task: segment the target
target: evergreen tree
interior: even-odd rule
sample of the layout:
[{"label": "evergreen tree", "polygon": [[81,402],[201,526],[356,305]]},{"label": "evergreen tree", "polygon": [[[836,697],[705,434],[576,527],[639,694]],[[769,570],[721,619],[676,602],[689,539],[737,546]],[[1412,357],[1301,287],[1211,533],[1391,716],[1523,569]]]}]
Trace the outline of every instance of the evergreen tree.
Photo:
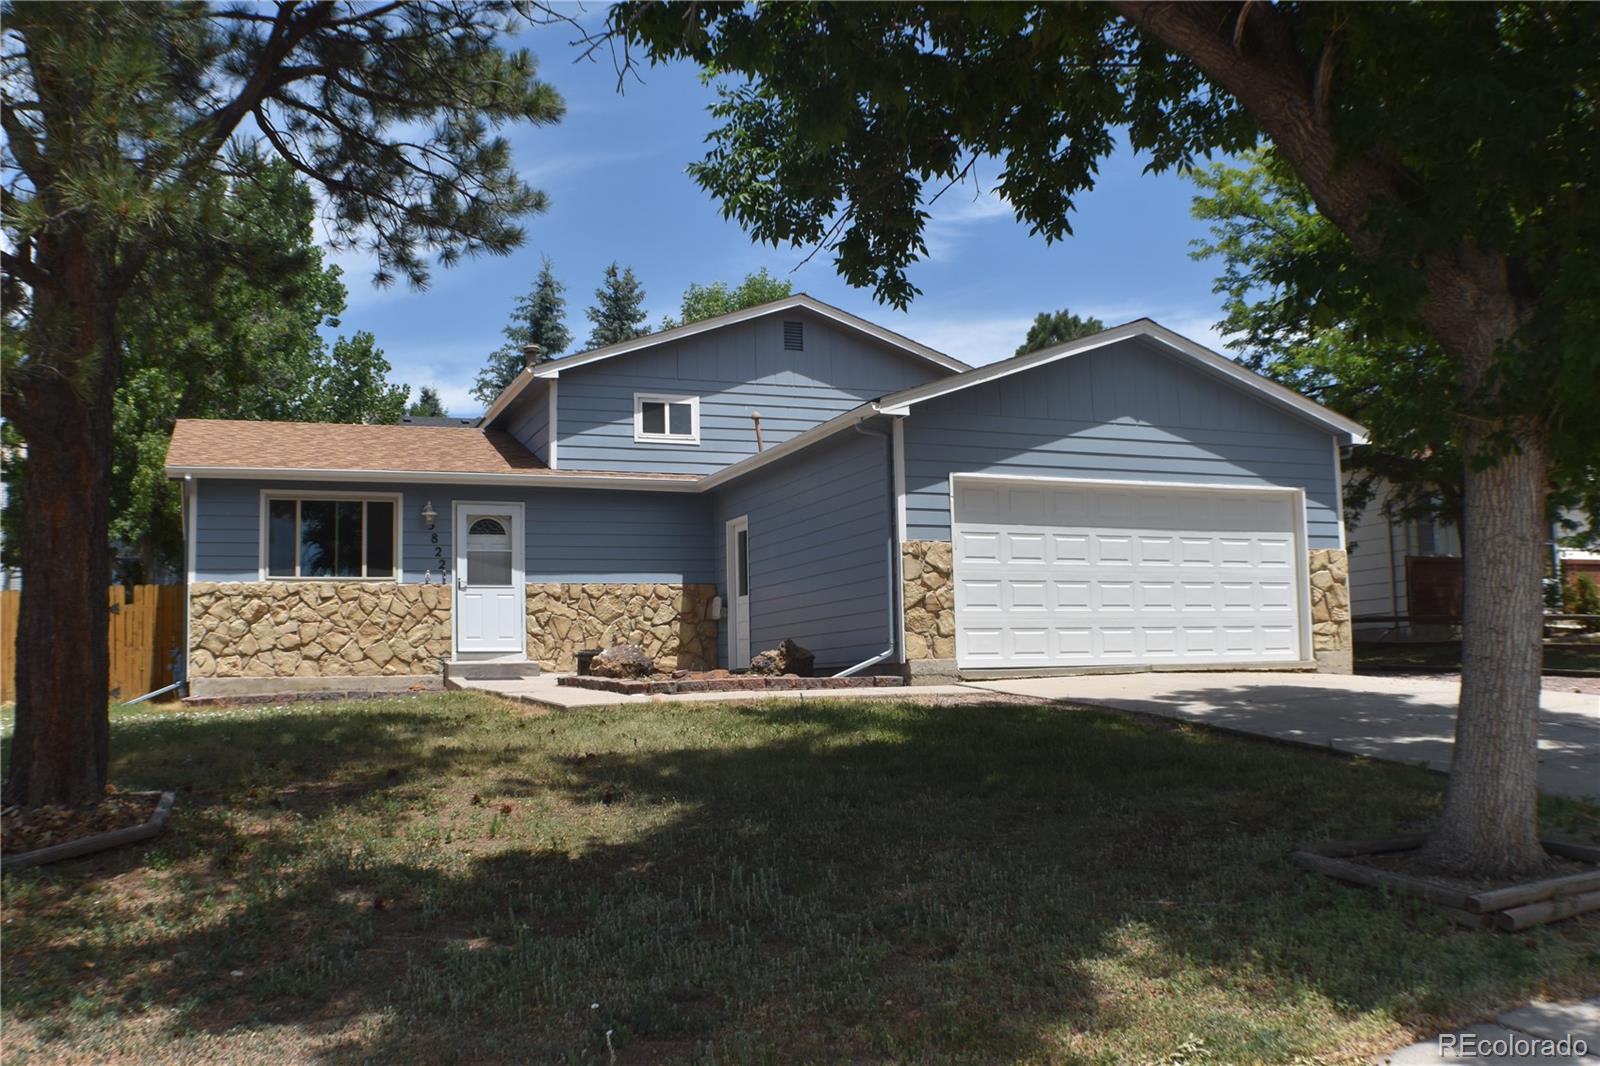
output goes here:
[{"label": "evergreen tree", "polygon": [[1106,327],[1097,317],[1081,317],[1064,308],[1052,313],[1040,312],[1030,327],[1024,341],[1013,354],[1020,356],[1075,339],[1104,331]]},{"label": "evergreen tree", "polygon": [[0,358],[0,409],[28,445],[23,493],[53,506],[24,508],[18,531],[26,571],[17,626],[17,705],[5,800],[25,806],[92,803],[104,793],[109,756],[106,560],[115,438],[115,397],[123,378],[125,320],[140,307],[160,308],[167,298],[153,267],[164,257],[182,257],[199,273],[232,265],[263,278],[292,266],[270,240],[230,240],[226,219],[230,182],[257,180],[268,156],[282,158],[319,187],[330,236],[339,247],[370,247],[378,261],[373,281],[427,283],[430,250],[446,265],[476,252],[506,254],[524,239],[518,220],[548,203],[514,173],[509,140],[494,129],[511,122],[555,123],[565,107],[526,53],[503,50],[504,33],[523,8],[492,0],[447,4],[278,3],[273,5],[7,3],[0,61],[4,210],[0,286],[5,310]]},{"label": "evergreen tree", "polygon": [[540,361],[556,358],[571,342],[571,335],[565,324],[565,285],[555,277],[550,259],[546,257],[533,287],[527,294],[518,297],[508,323],[503,330],[507,343],[491,353],[477,377],[471,394],[487,407],[510,384],[526,365],[524,349],[527,344],[536,344],[541,348]]},{"label": "evergreen tree", "polygon": [[590,350],[638,337],[647,332],[644,325],[647,314],[643,306],[644,292],[631,268],[620,269],[615,261],[605,271],[603,283],[595,292],[596,304],[585,312],[593,325],[586,346]]},{"label": "evergreen tree", "polygon": [[422,386],[416,401],[412,402],[407,410],[408,415],[421,417],[445,417],[447,413],[437,392],[434,388],[427,386]]}]

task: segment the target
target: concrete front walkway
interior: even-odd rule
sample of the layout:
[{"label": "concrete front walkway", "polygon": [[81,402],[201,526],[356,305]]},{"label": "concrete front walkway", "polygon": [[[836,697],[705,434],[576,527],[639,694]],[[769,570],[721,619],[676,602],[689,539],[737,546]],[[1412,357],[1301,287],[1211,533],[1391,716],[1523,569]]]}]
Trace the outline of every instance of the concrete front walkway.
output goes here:
[{"label": "concrete front walkway", "polygon": [[[1200,672],[1101,675],[967,682],[967,686],[1003,693],[1142,712],[1398,762],[1449,770],[1458,688],[1456,680],[1285,673]],[[1600,695],[1545,691],[1541,699],[1539,759],[1540,788],[1546,792],[1586,798],[1600,797]]]}]

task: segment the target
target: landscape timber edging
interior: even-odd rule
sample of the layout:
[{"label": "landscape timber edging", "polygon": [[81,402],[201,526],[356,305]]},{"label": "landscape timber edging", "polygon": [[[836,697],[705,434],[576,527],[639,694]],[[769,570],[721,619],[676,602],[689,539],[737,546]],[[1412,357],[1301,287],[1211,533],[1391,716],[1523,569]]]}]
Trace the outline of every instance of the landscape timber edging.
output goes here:
[{"label": "landscape timber edging", "polygon": [[590,675],[565,675],[557,679],[557,685],[629,695],[667,695],[716,692],[829,690],[855,688],[900,687],[905,683],[897,676],[883,675],[859,677],[839,677],[809,678],[783,676],[769,677],[736,677],[701,679],[657,680],[604,678]]},{"label": "landscape timber edging", "polygon": [[1295,851],[1291,857],[1301,867],[1349,883],[1386,889],[1429,902],[1454,922],[1473,928],[1496,928],[1506,931],[1516,931],[1600,909],[1600,847],[1546,839],[1540,841],[1548,853],[1594,866],[1593,870],[1536,879],[1519,884],[1471,892],[1421,878],[1350,861],[1357,857],[1416,850],[1426,842],[1427,834],[1408,834],[1395,837],[1358,842],[1329,843]]}]

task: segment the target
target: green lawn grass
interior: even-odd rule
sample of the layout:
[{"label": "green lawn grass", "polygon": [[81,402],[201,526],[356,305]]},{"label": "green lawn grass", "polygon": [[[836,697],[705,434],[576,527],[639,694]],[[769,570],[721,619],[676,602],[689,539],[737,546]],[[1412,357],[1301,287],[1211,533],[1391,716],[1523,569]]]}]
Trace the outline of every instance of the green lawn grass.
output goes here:
[{"label": "green lawn grass", "polygon": [[[114,780],[122,786],[178,788],[172,831],[152,846],[4,877],[4,1021],[8,1061],[510,1062],[814,1061],[1285,1062],[1356,1058],[1536,996],[1600,993],[1600,920],[1592,916],[1514,936],[1458,930],[1419,904],[1310,877],[1287,860],[1296,844],[1426,826],[1437,814],[1442,780],[1427,772],[1085,711],[1009,706],[922,708],[902,703],[664,705],[553,716],[463,693],[424,698],[216,711],[121,710],[113,717]],[[1546,826],[1574,838],[1600,840],[1600,811],[1574,802],[1547,801]]]}]

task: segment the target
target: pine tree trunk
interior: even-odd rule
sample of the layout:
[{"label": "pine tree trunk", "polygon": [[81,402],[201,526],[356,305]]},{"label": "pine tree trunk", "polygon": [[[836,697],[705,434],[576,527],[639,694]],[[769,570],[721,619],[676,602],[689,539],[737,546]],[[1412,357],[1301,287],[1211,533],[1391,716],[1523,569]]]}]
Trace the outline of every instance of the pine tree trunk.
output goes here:
[{"label": "pine tree trunk", "polygon": [[7,802],[26,806],[87,804],[104,796],[109,756],[108,681],[109,485],[112,454],[112,400],[116,354],[106,323],[80,322],[68,334],[76,350],[50,362],[64,369],[58,377],[34,375],[22,391],[25,414],[21,425],[28,448],[18,535],[23,575],[15,654],[16,728],[5,792]]}]

